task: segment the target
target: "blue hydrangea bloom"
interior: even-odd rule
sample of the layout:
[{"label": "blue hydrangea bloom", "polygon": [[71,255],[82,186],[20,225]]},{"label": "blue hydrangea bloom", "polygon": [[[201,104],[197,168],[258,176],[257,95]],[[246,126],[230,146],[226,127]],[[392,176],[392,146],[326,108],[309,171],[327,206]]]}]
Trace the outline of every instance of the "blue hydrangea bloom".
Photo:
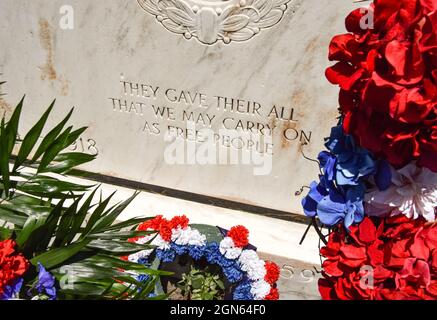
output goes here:
[{"label": "blue hydrangea bloom", "polygon": [[374,160],[370,152],[367,150],[357,146],[352,136],[344,134],[341,124],[331,129],[331,135],[327,140],[325,145],[335,157],[335,180],[338,185],[356,185],[360,184],[362,178],[370,176],[376,173],[377,169],[377,161]]},{"label": "blue hydrangea bloom", "polygon": [[242,271],[234,265],[231,266],[223,268],[223,272],[228,280],[229,282],[234,283],[238,282],[242,279],[243,275]]},{"label": "blue hydrangea bloom", "polygon": [[233,299],[235,300],[250,301],[255,299],[251,293],[251,287],[250,282],[246,281],[243,282],[235,288],[233,295]]},{"label": "blue hydrangea bloom", "polygon": [[194,246],[190,245],[188,249],[189,255],[196,261],[201,259],[204,255],[206,246]]},{"label": "blue hydrangea bloom", "polygon": [[360,184],[359,186],[352,188],[348,188],[344,194],[335,189],[329,190],[329,194],[323,197],[317,204],[317,213],[320,221],[327,226],[333,226],[343,221],[346,228],[348,228],[353,224],[361,222],[364,217],[364,208],[363,203],[364,189]]},{"label": "blue hydrangea bloom", "polygon": [[328,183],[324,176],[320,176],[320,182],[313,181],[310,186],[310,191],[306,197],[302,199],[302,204],[305,214],[310,217],[313,217],[317,215],[317,207],[319,203],[324,197],[329,195]]},{"label": "blue hydrangea bloom", "polygon": [[205,249],[205,256],[209,264],[218,264],[221,260],[223,256],[221,254],[219,250],[219,245],[215,242],[210,242]]},{"label": "blue hydrangea bloom", "polygon": [[173,250],[172,249],[166,250],[157,249],[156,251],[156,255],[159,260],[165,263],[174,261],[176,257],[176,252]]},{"label": "blue hydrangea bloom", "polygon": [[353,224],[361,222],[364,217],[364,209],[363,205],[364,191],[364,187],[362,184],[351,187],[337,187],[331,182],[327,180],[325,176],[321,176],[319,183],[315,182],[311,183],[309,194],[302,200],[302,204],[305,214],[310,217],[318,216],[320,221],[325,225],[329,226],[333,226],[341,222],[348,228]]},{"label": "blue hydrangea bloom", "polygon": [[220,253],[219,253],[217,257],[217,264],[223,268],[226,268],[235,265],[235,260],[232,260],[228,259]]},{"label": "blue hydrangea bloom", "polygon": [[16,279],[12,284],[4,286],[3,290],[3,294],[0,296],[0,300],[4,300],[17,299],[21,290],[23,283],[23,278],[18,278],[20,279]]},{"label": "blue hydrangea bloom", "polygon": [[46,294],[49,298],[51,300],[55,300],[57,295],[56,296],[55,279],[51,273],[47,272],[46,270],[41,263],[38,263],[39,271],[38,277],[38,281],[35,287],[39,294]]},{"label": "blue hydrangea bloom", "polygon": [[185,255],[183,254],[188,253],[188,250],[187,246],[184,246],[176,244],[172,242],[171,245],[172,250],[174,250],[175,251],[177,255]]}]

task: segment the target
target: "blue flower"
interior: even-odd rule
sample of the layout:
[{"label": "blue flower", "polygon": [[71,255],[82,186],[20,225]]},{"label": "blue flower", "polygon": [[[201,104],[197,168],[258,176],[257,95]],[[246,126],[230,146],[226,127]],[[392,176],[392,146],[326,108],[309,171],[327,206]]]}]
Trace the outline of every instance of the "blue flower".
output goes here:
[{"label": "blue flower", "polygon": [[165,263],[174,261],[176,257],[176,252],[173,250],[172,249],[166,250],[157,249],[156,251],[156,255],[158,258],[160,260]]},{"label": "blue flower", "polygon": [[302,199],[302,204],[305,214],[310,217],[313,217],[317,215],[317,207],[319,203],[325,196],[329,195],[329,191],[325,177],[321,175],[320,179],[320,183],[313,181],[310,186],[310,191],[306,197]]},{"label": "blue flower", "polygon": [[47,272],[46,270],[41,263],[38,263],[39,271],[38,277],[38,281],[35,287],[39,294],[46,294],[49,298],[51,300],[55,300],[56,298],[55,278],[53,277],[51,273]]},{"label": "blue flower", "polygon": [[380,191],[384,191],[388,189],[391,185],[392,175],[389,163],[385,160],[381,160],[378,162],[378,166],[377,171],[374,177],[376,185]]},{"label": "blue flower", "polygon": [[245,281],[235,288],[233,295],[233,299],[236,300],[250,301],[255,299],[251,293],[251,286],[250,282],[246,281]]},{"label": "blue flower", "polygon": [[353,224],[361,222],[364,217],[364,209],[363,205],[364,191],[364,186],[361,184],[357,186],[337,187],[334,184],[327,180],[325,176],[320,176],[320,183],[313,182],[310,187],[310,192],[302,201],[303,208],[306,215],[310,217],[318,216],[320,221],[325,225],[329,226],[333,226],[341,222],[348,228]]},{"label": "blue flower", "polygon": [[374,160],[371,153],[367,150],[357,146],[352,136],[344,134],[341,124],[331,129],[331,135],[327,140],[325,145],[331,152],[335,156],[335,160],[329,158],[329,166],[335,161],[335,181],[337,185],[357,185],[361,183],[361,179],[376,174],[378,162]]},{"label": "blue flower", "polygon": [[187,246],[180,245],[173,243],[171,243],[171,248],[175,251],[177,255],[183,255],[188,252],[188,250]]},{"label": "blue flower", "polygon": [[188,247],[190,257],[191,256],[195,261],[199,260],[204,256],[205,252],[205,250],[206,246],[192,246],[192,245]]},{"label": "blue flower", "polygon": [[335,177],[335,173],[336,157],[329,153],[330,152],[323,151],[319,154],[318,158],[320,165],[320,166],[323,171],[324,175],[328,181],[333,181]]},{"label": "blue flower", "polygon": [[346,228],[349,228],[352,224],[361,222],[364,217],[364,210],[363,203],[364,189],[360,184],[359,186],[347,189],[345,193],[340,192],[338,189],[333,188],[329,190],[329,194],[322,197],[322,198],[317,205],[317,214],[320,220],[324,225],[333,226],[343,221]]},{"label": "blue flower", "polygon": [[236,283],[240,281],[243,277],[243,274],[241,270],[235,266],[235,263],[234,265],[227,267],[223,268],[223,272],[228,280],[228,281],[232,283]]},{"label": "blue flower", "polygon": [[16,279],[12,284],[4,286],[3,290],[3,294],[0,296],[0,300],[6,300],[17,299],[21,290],[23,283],[23,278],[18,278],[20,279]]},{"label": "blue flower", "polygon": [[222,256],[219,250],[219,245],[215,242],[210,242],[205,249],[205,256],[209,264],[217,264],[222,260]]}]

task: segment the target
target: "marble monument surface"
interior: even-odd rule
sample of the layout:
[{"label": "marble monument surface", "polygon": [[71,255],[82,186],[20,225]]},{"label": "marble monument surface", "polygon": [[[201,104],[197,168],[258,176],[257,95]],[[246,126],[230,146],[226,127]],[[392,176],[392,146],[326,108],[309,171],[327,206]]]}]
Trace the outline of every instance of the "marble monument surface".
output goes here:
[{"label": "marble monument surface", "polygon": [[2,0],[0,4],[0,66],[1,80],[7,81],[0,90],[7,95],[1,97],[0,104],[2,111],[11,112],[22,96],[26,94],[21,132],[30,128],[55,97],[57,102],[50,121],[58,123],[74,105],[75,110],[70,122],[77,126],[90,127],[70,149],[97,155],[96,160],[82,167],[84,171],[133,182],[133,186],[147,184],[278,211],[301,214],[300,197],[296,192],[309,185],[318,173],[318,164],[305,158],[315,158],[337,117],[337,90],[324,79],[324,70],[329,64],[327,54],[330,38],[344,30],[343,18],[354,6],[351,0],[125,0]]}]

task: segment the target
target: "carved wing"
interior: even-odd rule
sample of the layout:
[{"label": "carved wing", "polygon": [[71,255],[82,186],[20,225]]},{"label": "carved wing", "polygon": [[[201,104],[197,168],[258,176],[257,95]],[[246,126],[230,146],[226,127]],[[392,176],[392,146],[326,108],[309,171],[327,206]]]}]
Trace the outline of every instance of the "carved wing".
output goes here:
[{"label": "carved wing", "polygon": [[159,21],[170,31],[181,34],[188,32],[195,26],[196,17],[191,8],[184,2],[180,0],[138,0],[139,5],[145,10],[150,13],[156,16]]},{"label": "carved wing", "polygon": [[230,6],[224,10],[221,16],[220,31],[220,35],[225,43],[229,42],[230,40],[237,41],[244,41],[250,39],[262,29],[271,27],[278,23],[282,18],[287,6],[286,4],[292,0],[247,0],[244,6]]},{"label": "carved wing", "polygon": [[218,40],[228,43],[232,41],[244,41],[251,38],[263,29],[271,27],[278,23],[282,18],[288,6],[293,6],[293,13],[303,0],[241,0],[237,5],[235,2],[223,3],[220,8],[216,7],[208,7],[207,2],[199,7],[196,5],[192,7],[184,0],[137,0],[139,4],[143,9],[151,14],[156,16],[157,20],[163,24],[165,28],[175,33],[182,34],[187,38],[194,36],[203,43],[210,44],[214,43]]}]

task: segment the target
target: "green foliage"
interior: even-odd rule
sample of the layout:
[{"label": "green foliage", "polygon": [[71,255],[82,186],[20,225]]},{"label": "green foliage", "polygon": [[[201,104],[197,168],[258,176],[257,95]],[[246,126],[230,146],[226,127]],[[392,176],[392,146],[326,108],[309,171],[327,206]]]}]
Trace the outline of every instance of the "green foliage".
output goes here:
[{"label": "green foliage", "polygon": [[190,300],[220,300],[222,297],[225,289],[224,284],[219,275],[211,273],[206,270],[202,271],[197,269],[192,266],[189,274],[184,274],[181,281],[178,284],[179,289],[181,289],[183,295]]},{"label": "green foliage", "polygon": [[[121,222],[116,222],[117,218],[132,201],[137,194],[124,201],[109,207],[113,194],[104,199],[101,193],[96,203],[95,199],[98,187],[81,185],[66,181],[63,175],[67,174],[79,165],[93,160],[94,156],[77,152],[63,152],[83,133],[86,128],[74,130],[72,126],[64,128],[74,110],[71,110],[62,121],[49,131],[41,141],[40,137],[55,103],[54,101],[21,141],[17,138],[20,117],[23,106],[24,97],[17,106],[8,121],[3,117],[0,124],[0,239],[14,238],[20,251],[28,258],[33,266],[31,279],[36,277],[36,268],[39,262],[56,277],[60,284],[69,284],[58,289],[59,299],[145,299],[153,290],[160,275],[167,274],[133,263],[121,260],[120,257],[151,248],[148,244],[141,245],[128,242],[129,238],[150,234],[143,231],[135,231],[138,225],[147,218],[136,218]],[[137,274],[149,274],[148,281],[140,282],[135,279]]]}]

